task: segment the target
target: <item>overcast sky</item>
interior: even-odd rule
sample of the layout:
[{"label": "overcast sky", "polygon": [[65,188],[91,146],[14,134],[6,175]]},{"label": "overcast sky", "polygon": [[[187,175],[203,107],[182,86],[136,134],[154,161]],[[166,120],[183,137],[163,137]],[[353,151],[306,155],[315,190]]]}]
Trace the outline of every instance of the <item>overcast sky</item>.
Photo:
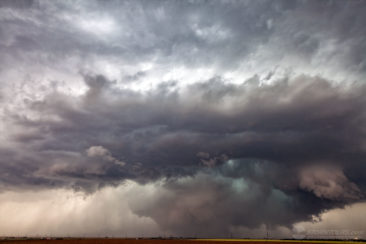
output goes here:
[{"label": "overcast sky", "polygon": [[0,235],[139,236],[265,237],[269,231],[271,237],[327,236],[333,229],[351,237],[366,237],[366,171],[366,2],[361,0],[345,1],[292,0],[184,1],[127,1],[97,0],[74,1],[0,0]]}]

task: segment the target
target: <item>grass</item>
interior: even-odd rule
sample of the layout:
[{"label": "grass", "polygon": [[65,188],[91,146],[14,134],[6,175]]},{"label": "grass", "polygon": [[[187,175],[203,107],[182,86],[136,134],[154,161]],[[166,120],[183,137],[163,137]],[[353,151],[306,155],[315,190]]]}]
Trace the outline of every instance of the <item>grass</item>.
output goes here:
[{"label": "grass", "polygon": [[282,243],[288,243],[286,244],[293,243],[314,243],[323,244],[331,243],[354,244],[359,242],[361,241],[352,241],[332,240],[281,240],[261,239],[193,239],[196,241],[204,241],[223,242],[231,242],[260,243],[277,243],[275,244]]}]

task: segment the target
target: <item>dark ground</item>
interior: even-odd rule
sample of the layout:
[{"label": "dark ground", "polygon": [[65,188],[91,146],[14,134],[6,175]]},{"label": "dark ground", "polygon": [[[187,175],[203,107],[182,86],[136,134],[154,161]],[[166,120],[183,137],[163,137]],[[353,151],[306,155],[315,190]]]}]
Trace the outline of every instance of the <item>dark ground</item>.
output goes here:
[{"label": "dark ground", "polygon": [[159,243],[166,244],[237,244],[241,243],[246,244],[278,244],[282,243],[289,244],[298,244],[302,243],[311,244],[317,244],[338,243],[342,244],[349,243],[358,243],[360,242],[342,241],[310,241],[288,240],[284,241],[278,240],[251,240],[245,239],[241,240],[219,239],[204,240],[194,239],[128,239],[106,238],[84,238],[56,239],[41,239],[14,238],[10,239],[6,239],[0,240],[0,243],[19,244],[81,244],[161,244]]}]

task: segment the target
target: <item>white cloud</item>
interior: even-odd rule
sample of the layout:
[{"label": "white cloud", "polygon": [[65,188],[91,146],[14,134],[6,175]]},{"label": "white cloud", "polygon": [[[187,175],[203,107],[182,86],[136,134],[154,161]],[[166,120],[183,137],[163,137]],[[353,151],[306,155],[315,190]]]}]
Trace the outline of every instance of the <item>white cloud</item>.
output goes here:
[{"label": "white cloud", "polygon": [[140,217],[134,214],[130,209],[128,201],[129,195],[142,188],[136,183],[128,181],[123,184],[115,188],[111,187],[104,188],[92,194],[86,194],[65,189],[4,192],[0,193],[0,220],[0,235],[27,236],[45,235],[52,236],[103,236],[107,235],[112,236],[157,236],[162,234],[154,221],[147,217]]},{"label": "white cloud", "polygon": [[101,146],[93,146],[89,148],[86,151],[88,157],[99,157],[107,161],[114,163],[118,165],[122,166],[126,165],[124,164],[126,163],[119,160],[112,156],[109,150]]},{"label": "white cloud", "polygon": [[299,178],[300,182],[299,183],[301,188],[313,192],[317,197],[335,200],[339,200],[360,199],[360,191],[356,184],[350,182],[344,174],[342,170],[336,167],[332,166],[327,166],[316,165],[305,168],[301,171]]},{"label": "white cloud", "polygon": [[298,230],[301,229],[303,234],[305,235],[304,238],[320,238],[329,239],[333,238],[346,239],[366,239],[366,232],[363,227],[366,226],[366,218],[364,217],[366,214],[366,203],[364,202],[362,203],[357,203],[347,206],[344,208],[338,208],[327,211],[321,214],[319,219],[312,222],[301,222],[294,224],[294,230]]}]

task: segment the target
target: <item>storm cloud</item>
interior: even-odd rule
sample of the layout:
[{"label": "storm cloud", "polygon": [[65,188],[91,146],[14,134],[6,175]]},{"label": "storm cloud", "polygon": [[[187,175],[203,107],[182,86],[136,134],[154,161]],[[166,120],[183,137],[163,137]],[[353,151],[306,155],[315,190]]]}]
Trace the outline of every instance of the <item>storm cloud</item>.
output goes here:
[{"label": "storm cloud", "polygon": [[[365,52],[365,3],[360,1],[122,1],[82,1],[75,3],[64,1],[4,1],[0,2],[0,83],[1,144],[0,149],[0,190],[4,196],[23,191],[50,192],[67,192],[76,200],[78,193],[103,200],[106,191],[125,196],[106,196],[106,201],[121,211],[114,202],[119,201],[134,220],[137,229],[145,229],[154,234],[166,233],[184,236],[226,236],[231,233],[245,234],[270,229],[279,234],[289,235],[292,226],[348,205],[360,207],[365,200],[366,117]],[[118,234],[118,226],[123,226],[136,236],[139,232],[126,227],[124,220],[117,220],[97,234]],[[129,194],[118,191],[127,182],[134,182]],[[54,218],[55,227],[67,222],[64,217]],[[138,219],[149,219],[146,229]],[[87,233],[78,229],[73,235]],[[103,205],[94,211],[102,211]]]}]

